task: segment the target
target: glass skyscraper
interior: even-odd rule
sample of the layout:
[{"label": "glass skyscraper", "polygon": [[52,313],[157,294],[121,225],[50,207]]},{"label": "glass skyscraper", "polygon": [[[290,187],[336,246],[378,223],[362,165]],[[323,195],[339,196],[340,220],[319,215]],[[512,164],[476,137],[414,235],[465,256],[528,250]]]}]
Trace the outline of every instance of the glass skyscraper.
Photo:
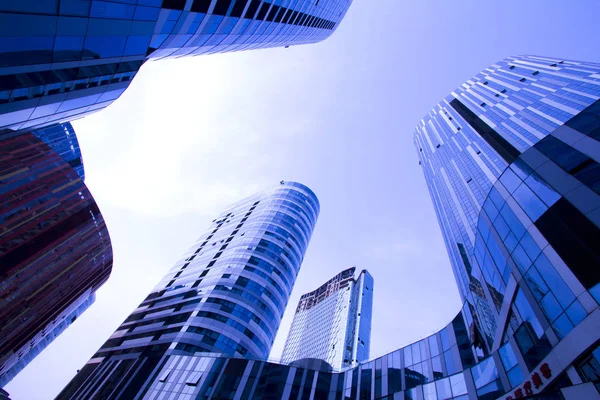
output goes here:
[{"label": "glass skyscraper", "polygon": [[71,121],[108,106],[125,90],[143,63],[148,60],[311,43],[323,40],[333,33],[349,8],[352,0],[21,0],[0,2],[0,132],[37,129],[59,122]]},{"label": "glass skyscraper", "polygon": [[[150,294],[88,362],[57,398],[64,399],[128,399],[145,397],[154,398],[162,389],[164,382],[170,381],[176,376],[171,374],[175,360],[180,360],[190,367],[203,364],[203,355],[209,353],[265,359],[269,353],[301,264],[319,213],[319,202],[313,192],[305,186],[294,182],[281,181],[279,185],[238,202],[214,219],[209,229],[160,282]],[[192,394],[196,388],[179,385],[176,390]],[[199,372],[196,381],[204,376]]]},{"label": "glass skyscraper", "polygon": [[70,125],[56,125],[42,131],[1,136],[0,144],[0,322],[0,387],[5,384],[66,327],[93,301],[95,291],[108,279],[112,266],[112,247],[104,220],[97,205],[82,179],[84,174],[77,140]]},{"label": "glass skyscraper", "polygon": [[327,362],[333,369],[339,370],[346,367],[352,366],[369,358],[372,309],[373,303],[373,277],[365,270],[361,271],[358,277],[354,277],[356,268],[352,267],[341,272],[317,289],[301,296],[285,345],[282,356],[282,362],[286,364],[303,359],[320,359]]},{"label": "glass skyscraper", "polygon": [[580,358],[589,356],[600,337],[600,330],[587,331],[589,326],[600,326],[600,196],[600,65],[541,57],[511,57],[492,65],[454,91],[420,121],[415,132],[415,143],[466,311],[466,325],[476,361],[498,353],[508,378],[498,390],[508,392],[515,386],[513,398],[523,391],[539,392],[538,385],[531,389],[530,374],[543,365],[552,365],[554,376],[574,384],[590,378],[585,368],[579,371],[572,366]]},{"label": "glass skyscraper", "polygon": [[[415,142],[464,303],[461,312],[437,333],[393,352],[339,372],[318,363],[284,365],[237,355],[198,353],[192,355],[173,344],[167,352],[144,342],[142,327],[124,324],[112,340],[124,335],[147,344],[120,352],[116,346],[108,362],[101,349],[58,398],[126,398],[128,385],[137,385],[135,391],[144,399],[313,399],[344,400],[381,399],[426,400],[559,399],[574,400],[599,398],[600,375],[600,311],[598,307],[599,198],[600,124],[600,65],[540,57],[511,57],[494,64],[462,85],[419,122],[415,134]],[[152,330],[164,322],[147,321],[154,341],[158,344],[162,335]],[[155,314],[157,319],[176,317],[177,311],[165,302],[165,315]],[[153,296],[135,312],[142,314],[152,304]],[[145,385],[149,389],[141,393],[137,388]],[[141,370],[147,371],[138,379],[136,373]]]}]

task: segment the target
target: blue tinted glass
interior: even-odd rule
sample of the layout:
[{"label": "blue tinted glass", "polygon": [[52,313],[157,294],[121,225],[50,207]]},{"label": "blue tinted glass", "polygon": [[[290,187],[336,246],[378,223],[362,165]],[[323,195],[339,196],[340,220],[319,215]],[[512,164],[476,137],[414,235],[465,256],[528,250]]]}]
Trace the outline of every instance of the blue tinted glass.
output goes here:
[{"label": "blue tinted glass", "polygon": [[524,181],[544,202],[548,206],[552,206],[561,196],[557,193],[544,182],[537,174],[533,174]]},{"label": "blue tinted glass", "polygon": [[450,385],[450,382],[448,378],[447,378],[439,380],[435,383],[437,390],[438,398],[439,400],[443,400],[452,398],[452,393]]},{"label": "blue tinted glass", "polygon": [[84,58],[97,58],[118,57],[122,55],[127,38],[126,36],[87,36],[84,47],[85,49]]},{"label": "blue tinted glass", "polygon": [[487,240],[489,236],[490,230],[484,218],[480,218],[478,224],[478,230],[485,242]]},{"label": "blue tinted glass", "polygon": [[551,323],[562,313],[562,309],[559,304],[555,297],[551,293],[547,293],[542,300],[540,304],[544,313]]},{"label": "blue tinted glass", "polygon": [[489,193],[489,197],[497,208],[502,208],[505,203],[505,201],[496,188],[492,188]]},{"label": "blue tinted glass", "polygon": [[527,231],[521,239],[520,243],[531,260],[535,260],[540,253],[541,251],[537,244],[532,237]]},{"label": "blue tinted glass", "polygon": [[498,380],[495,381],[482,388],[477,390],[477,396],[480,398],[490,398],[490,399],[498,397],[502,394],[503,390],[502,386]]},{"label": "blue tinted glass", "polygon": [[494,222],[494,225],[498,234],[502,240],[507,236],[510,230],[510,229],[504,220],[501,216],[498,216]]},{"label": "blue tinted glass", "polygon": [[59,14],[64,15],[83,16],[87,17],[89,12],[90,6],[90,0],[61,0],[60,5]]},{"label": "blue tinted glass", "polygon": [[[27,60],[23,60],[23,63],[47,62],[51,54],[51,50],[53,47],[54,37],[37,37],[33,36],[25,37],[13,37],[5,36],[0,41],[0,53],[20,53],[19,58],[27,58]],[[1,61],[2,65],[11,56],[5,54],[1,58],[6,60]]]},{"label": "blue tinted glass", "polygon": [[493,357],[489,357],[482,361],[471,368],[471,371],[476,388],[480,388],[486,385],[490,382],[498,378],[498,373]]},{"label": "blue tinted glass", "polygon": [[580,302],[576,300],[572,304],[572,305],[567,308],[566,312],[573,325],[578,325],[587,315],[586,311],[585,310],[580,303]]},{"label": "blue tinted glass", "polygon": [[517,188],[513,194],[513,196],[517,201],[521,207],[525,212],[532,220],[532,221],[536,221],[548,208],[531,190],[527,185],[523,184]]},{"label": "blue tinted glass", "polygon": [[154,49],[156,49],[160,47],[160,46],[166,39],[169,35],[167,34],[160,34],[158,35],[154,35],[150,44],[150,47]]},{"label": "blue tinted glass", "polygon": [[512,388],[516,386],[522,382],[524,378],[523,374],[519,366],[517,365],[507,372],[507,375]]},{"label": "blue tinted glass", "polygon": [[525,180],[529,175],[533,173],[533,170],[530,168],[523,162],[519,159],[517,159],[510,167],[510,168],[521,180]]},{"label": "blue tinted glass", "polygon": [[87,18],[62,17],[58,17],[58,21],[56,34],[59,36],[67,35],[72,36],[82,36],[86,35],[87,28],[88,22]]},{"label": "blue tinted glass", "polygon": [[512,170],[508,169],[501,175],[500,180],[506,188],[512,194],[515,190],[521,183],[522,182]]},{"label": "blue tinted glass", "polygon": [[537,301],[540,301],[543,297],[549,290],[545,282],[542,278],[538,272],[536,268],[531,268],[525,275],[525,279],[529,287]]},{"label": "blue tinted glass", "polygon": [[531,261],[528,257],[523,248],[518,244],[512,252],[512,257],[517,266],[521,273],[525,273],[529,269],[531,265]]},{"label": "blue tinted glass", "polygon": [[90,13],[90,17],[103,18],[126,19],[132,19],[135,11],[135,5],[117,3],[94,0],[91,7]]},{"label": "blue tinted glass", "polygon": [[56,36],[55,41],[53,59],[55,62],[64,61],[73,61],[81,59],[81,52],[83,48],[84,36]]},{"label": "blue tinted glass", "polygon": [[233,29],[235,25],[239,20],[238,18],[227,18],[226,22],[221,26],[219,30],[219,34],[229,34]]},{"label": "blue tinted glass", "polygon": [[439,353],[439,348],[435,334],[434,336],[429,337],[429,342],[431,355],[433,356],[437,356]]},{"label": "blue tinted glass", "polygon": [[436,391],[436,385],[435,383],[431,383],[423,386],[423,395],[425,400],[437,400]]},{"label": "blue tinted glass", "polygon": [[559,339],[563,338],[573,329],[573,325],[566,314],[562,314],[552,325],[552,327]]},{"label": "blue tinted glass", "polygon": [[439,333],[440,338],[442,346],[442,350],[448,350],[450,347],[449,339],[448,337],[447,328],[443,328]]},{"label": "blue tinted glass", "polygon": [[513,233],[517,239],[520,239],[525,232],[525,229],[520,221],[516,216],[508,204],[506,204],[501,208],[500,212],[503,217]]},{"label": "blue tinted glass", "polygon": [[544,279],[551,291],[552,291],[563,308],[566,308],[575,298],[573,292],[571,291],[544,254],[541,254],[535,262],[535,264],[540,274]]},{"label": "blue tinted glass", "polygon": [[514,304],[518,311],[523,321],[528,321],[531,325],[535,332],[539,339],[544,333],[544,332],[539,322],[535,316],[531,307],[523,294],[521,290],[519,290],[515,298]]},{"label": "blue tinted glass", "polygon": [[225,17],[216,15],[212,15],[205,26],[204,27],[201,33],[208,34],[210,34],[215,33],[219,25],[223,19]]},{"label": "blue tinted glass", "polygon": [[513,367],[518,362],[510,344],[511,343],[507,343],[499,349],[499,354],[501,358],[503,365],[505,368],[507,370]]},{"label": "blue tinted glass", "polygon": [[514,234],[513,233],[509,233],[506,238],[504,242],[504,243],[507,248],[509,252],[512,252],[518,243],[518,241]]},{"label": "blue tinted glass", "polygon": [[161,9],[156,7],[150,7],[138,6],[135,10],[134,17],[135,20],[156,21]]},{"label": "blue tinted glass", "polygon": [[453,358],[450,351],[446,351],[443,355],[444,355],[444,359],[448,375],[449,374],[450,375],[455,373],[459,371],[458,370],[455,365]]},{"label": "blue tinted glass", "polygon": [[422,358],[420,352],[419,345],[420,344],[416,343],[411,346],[413,362],[416,363],[418,363],[422,361]]},{"label": "blue tinted glass", "polygon": [[150,36],[129,36],[125,48],[124,52],[124,56],[145,54],[147,52],[150,40]]},{"label": "blue tinted glass", "polygon": [[433,377],[433,379],[437,379],[443,376],[443,370],[441,360],[442,359],[438,356],[431,358],[432,363]]},{"label": "blue tinted glass", "polygon": [[409,366],[413,364],[412,354],[411,350],[411,346],[407,346],[404,350],[404,352],[405,366]]},{"label": "blue tinted glass", "polygon": [[598,284],[597,284],[589,290],[590,293],[596,301],[596,302],[600,303],[600,283]]},{"label": "blue tinted glass", "polygon": [[466,384],[465,382],[463,373],[459,373],[450,377],[450,381],[453,395],[456,396],[460,395],[468,393],[467,392]]}]

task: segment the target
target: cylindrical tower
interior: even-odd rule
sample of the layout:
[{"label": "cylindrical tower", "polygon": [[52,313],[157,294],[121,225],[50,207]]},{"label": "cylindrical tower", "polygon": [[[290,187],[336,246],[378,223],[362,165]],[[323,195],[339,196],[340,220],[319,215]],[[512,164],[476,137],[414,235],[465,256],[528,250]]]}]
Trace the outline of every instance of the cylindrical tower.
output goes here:
[{"label": "cylindrical tower", "polygon": [[234,204],[213,220],[209,229],[159,283],[143,304],[149,307],[132,314],[129,319],[136,320],[138,313],[146,315],[167,309],[171,310],[175,304],[179,304],[189,326],[180,332],[176,340],[178,349],[217,352],[262,358],[268,355],[290,295],[319,212],[319,204],[317,198],[311,190],[299,183],[282,181],[279,185]]},{"label": "cylindrical tower", "polygon": [[281,181],[279,185],[247,198],[231,206],[213,220],[209,229],[169,272],[142,303],[124,322],[59,396],[60,399],[120,398],[129,399],[146,392],[153,384],[169,381],[169,376],[159,376],[157,370],[170,367],[173,360],[185,359],[192,362],[201,354],[215,353],[252,358],[266,358],[269,353],[306,250],[319,213],[319,202],[314,193],[305,186],[298,183]]}]

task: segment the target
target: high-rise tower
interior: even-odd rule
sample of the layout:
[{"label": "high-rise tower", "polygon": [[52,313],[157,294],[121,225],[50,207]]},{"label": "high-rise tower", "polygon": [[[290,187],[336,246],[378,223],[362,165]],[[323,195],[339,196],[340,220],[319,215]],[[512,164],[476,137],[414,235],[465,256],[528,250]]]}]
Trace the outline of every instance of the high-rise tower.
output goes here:
[{"label": "high-rise tower", "polygon": [[[473,314],[467,328],[478,353],[488,354],[507,344],[523,363],[525,377],[555,348],[578,342],[565,354],[557,355],[564,370],[578,357],[584,356],[594,342],[600,339],[600,332],[586,333],[579,326],[597,318],[600,296],[600,67],[596,64],[530,56],[508,58],[491,66],[465,83],[434,108],[417,124],[415,143],[462,298]],[[573,383],[580,378],[572,371],[568,374]],[[519,382],[509,376],[512,385]]]},{"label": "high-rise tower", "polygon": [[[495,64],[461,86],[420,121],[415,134],[416,145],[464,302],[460,313],[438,332],[390,353],[341,372],[333,372],[322,363],[281,364],[205,353],[175,356],[152,377],[151,389],[142,398],[271,399],[427,399],[484,400],[528,398],[577,400],[599,398],[600,366],[598,233],[600,136],[600,65],[540,57],[512,57]],[[144,365],[125,363],[120,365],[109,364],[104,371],[143,369]],[[89,393],[96,394],[96,384],[107,378],[95,374],[96,380],[89,380]],[[390,318],[402,318],[390,311]]]},{"label": "high-rise tower", "polygon": [[365,270],[361,271],[358,277],[354,277],[356,268],[352,267],[341,272],[314,291],[302,295],[298,304],[282,355],[282,362],[289,363],[297,360],[314,358],[324,360],[335,369],[341,369],[369,359],[372,308],[373,302],[373,277]]},{"label": "high-rise tower", "polygon": [[108,106],[125,90],[143,63],[147,60],[312,43],[324,40],[336,29],[351,4],[350,0],[36,0],[0,1],[0,131],[29,130],[79,118]]},{"label": "high-rise tower", "polygon": [[2,136],[0,142],[0,387],[4,385],[93,302],[95,292],[109,277],[112,267],[112,249],[109,235],[100,210],[82,179],[84,174],[78,144],[71,125],[55,125],[43,131]]},{"label": "high-rise tower", "polygon": [[215,219],[209,229],[160,282],[152,292],[124,322],[63,391],[59,399],[129,399],[151,394],[155,387],[168,379],[170,366],[177,360],[194,365],[202,354],[213,353],[263,359],[267,357],[286,306],[319,213],[319,203],[313,192],[302,184],[282,181],[279,185],[243,200],[228,208]]}]

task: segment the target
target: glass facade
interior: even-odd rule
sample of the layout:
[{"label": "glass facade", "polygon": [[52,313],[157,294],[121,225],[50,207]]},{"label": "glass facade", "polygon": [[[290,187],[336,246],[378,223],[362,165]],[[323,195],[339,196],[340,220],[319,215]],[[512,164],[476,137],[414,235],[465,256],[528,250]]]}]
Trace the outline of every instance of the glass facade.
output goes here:
[{"label": "glass facade", "polygon": [[85,180],[85,175],[83,161],[77,137],[71,123],[65,123],[63,124],[57,124],[31,132],[35,136],[44,142],[63,158],[63,160],[69,164],[77,174],[81,180]]},{"label": "glass facade", "polygon": [[150,60],[311,43],[323,40],[333,33],[351,4],[351,0],[21,0],[0,2],[0,132],[34,129],[79,118],[108,106],[125,90],[143,63]]},{"label": "glass facade", "polygon": [[[198,331],[190,321],[205,310],[183,300],[202,296],[202,303],[213,303],[234,311],[233,292],[245,299],[255,298],[253,290],[267,286],[263,280],[256,286],[246,284],[235,293],[236,284],[227,288],[228,302],[207,300],[220,290],[220,279],[241,279],[234,275],[243,265],[232,265],[232,274],[218,270],[214,278],[207,272],[209,256],[190,278],[178,279],[204,245],[226,244],[208,237],[192,249],[63,391],[58,399],[142,398],[147,399],[401,399],[405,400],[480,399],[577,399],[598,397],[600,325],[599,295],[600,191],[600,65],[524,55],[499,61],[463,84],[420,121],[413,136],[463,301],[461,312],[439,332],[384,356],[336,371],[318,360],[277,364],[264,361],[264,353],[207,347],[204,337],[215,344],[222,334],[212,334],[205,324]],[[299,312],[325,303],[318,290],[300,301]],[[237,213],[236,206],[214,221],[214,235]],[[257,280],[255,267],[245,270],[254,255],[245,254],[244,279]],[[191,286],[204,279],[211,284],[190,292]],[[199,335],[185,343],[188,332]],[[313,207],[304,210],[309,221]],[[234,343],[245,344],[240,335]]]},{"label": "glass facade", "polygon": [[[600,141],[600,64],[530,56],[508,58],[493,65],[466,82],[434,108],[419,122],[415,134],[415,143],[465,307],[465,324],[476,360],[497,353],[506,377],[504,388],[507,392],[515,386],[514,398],[539,391],[529,378],[539,368],[560,355],[561,373],[600,339],[600,334],[585,332],[583,326],[595,320],[600,299]],[[571,373],[572,384],[583,378]]]},{"label": "glass facade", "polygon": [[13,359],[8,361],[7,364],[12,366],[0,376],[0,387],[5,385],[17,375],[22,370],[56,338],[61,334],[86,310],[91,306],[95,300],[95,294],[89,290],[85,294],[71,304],[55,319],[45,327],[33,338],[17,352],[12,355]]},{"label": "glass facade", "polygon": [[[72,128],[57,126],[44,131],[2,137],[0,141],[0,252],[0,321],[0,385],[4,385],[55,337],[69,322],[63,323],[74,312],[108,279],[112,266],[112,247],[104,220],[92,196],[70,161],[81,159]],[[74,162],[78,168],[83,176],[83,169],[80,162]]]},{"label": "glass facade", "polygon": [[300,267],[319,213],[319,202],[313,192],[305,186],[294,182],[281,181],[279,185],[243,200],[233,205],[212,221],[210,228],[171,270],[140,305],[124,322],[59,396],[59,398],[119,398],[128,399],[148,394],[154,382],[169,379],[157,373],[173,355],[180,355],[189,360],[200,360],[204,352],[263,359],[268,356]]},{"label": "glass facade", "polygon": [[316,290],[301,296],[285,345],[282,356],[282,362],[286,364],[302,359],[313,358],[324,360],[334,369],[340,369],[351,366],[368,359],[369,355],[374,282],[372,276],[365,270],[361,271],[358,277],[354,277],[356,268],[352,267],[341,272]]}]

